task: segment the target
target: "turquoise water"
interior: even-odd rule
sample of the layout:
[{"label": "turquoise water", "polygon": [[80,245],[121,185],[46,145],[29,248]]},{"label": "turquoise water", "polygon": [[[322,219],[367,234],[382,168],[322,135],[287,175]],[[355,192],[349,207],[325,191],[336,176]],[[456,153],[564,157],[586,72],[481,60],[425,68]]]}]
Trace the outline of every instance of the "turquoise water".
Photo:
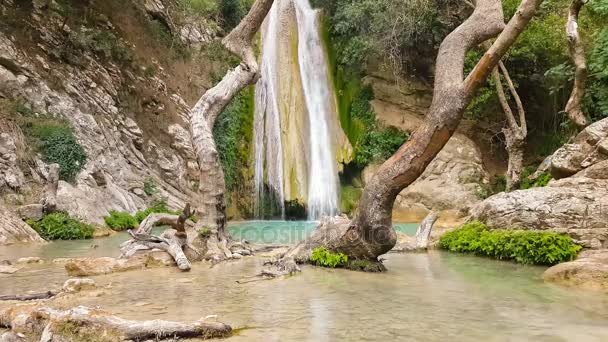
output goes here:
[{"label": "turquoise water", "polygon": [[[127,319],[156,319],[193,321],[209,315],[218,315],[218,320],[245,329],[226,341],[462,341],[608,341],[608,294],[561,287],[543,283],[542,277],[545,267],[527,266],[484,258],[437,251],[426,253],[383,255],[388,271],[381,275],[304,266],[303,273],[286,279],[239,284],[239,280],[250,279],[264,268],[261,256],[226,262],[212,267],[207,263],[195,263],[191,272],[183,273],[174,267],[127,272],[93,277],[102,291],[80,295],[66,302],[66,306],[83,305],[102,308]],[[109,238],[84,241],[60,241],[37,247],[27,246],[0,247],[0,258],[13,260],[20,256],[39,256],[49,261],[53,258],[79,256],[117,256],[119,243],[129,238],[121,233]],[[47,263],[29,266],[12,275],[0,274],[0,294],[20,294],[59,289],[68,277],[62,264]],[[229,224],[231,232],[253,241],[285,243],[302,239],[314,229],[314,222],[237,222]],[[413,235],[416,224],[396,225],[399,230]],[[11,303],[0,301],[0,310]]]},{"label": "turquoise water", "polygon": [[[232,236],[238,239],[243,239],[254,243],[271,244],[294,244],[308,237],[319,223],[307,221],[244,221],[242,222],[234,222],[229,224],[229,230]],[[395,230],[414,236],[419,224],[414,223],[394,223]]]}]

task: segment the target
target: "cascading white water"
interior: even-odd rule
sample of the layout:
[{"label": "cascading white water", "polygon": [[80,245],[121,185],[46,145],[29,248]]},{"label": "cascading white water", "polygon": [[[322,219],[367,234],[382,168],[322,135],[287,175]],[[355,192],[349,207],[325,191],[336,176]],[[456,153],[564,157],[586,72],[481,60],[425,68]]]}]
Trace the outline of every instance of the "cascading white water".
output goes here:
[{"label": "cascading white water", "polygon": [[307,180],[308,187],[307,202],[310,220],[317,220],[324,216],[330,216],[338,213],[338,183],[336,163],[330,132],[330,119],[335,115],[334,96],[330,83],[328,63],[319,29],[319,13],[310,6],[309,0],[275,0],[268,17],[263,35],[263,54],[261,64],[261,78],[256,87],[255,142],[256,159],[255,172],[255,189],[256,193],[255,212],[257,218],[262,217],[261,209],[265,194],[264,183],[275,195],[274,199],[279,205],[284,216],[285,187],[284,178],[285,171],[283,163],[282,124],[287,127],[289,123],[281,123],[281,117],[294,118],[279,111],[286,106],[280,106],[280,64],[287,61],[280,60],[283,47],[280,38],[285,28],[282,15],[290,11],[282,11],[294,5],[297,24],[298,58],[297,63],[302,84],[292,89],[302,91],[308,119],[309,136],[305,139],[310,146],[301,146],[301,158],[307,158],[308,169]]},{"label": "cascading white water", "polygon": [[311,158],[309,176],[308,209],[310,219],[316,220],[324,216],[332,216],[338,214],[338,184],[336,164],[329,133],[329,121],[332,114],[333,93],[330,84],[327,56],[325,53],[319,29],[319,13],[310,6],[309,0],[295,0],[298,29],[298,51],[300,70],[309,119],[310,133],[310,148]]},{"label": "cascading white water", "polygon": [[285,214],[283,182],[283,152],[280,126],[281,128],[278,100],[278,73],[276,66],[278,62],[279,8],[278,2],[275,2],[269,13],[267,30],[264,35],[263,54],[263,59],[261,63],[261,77],[256,86],[254,135],[255,139],[255,190],[256,194],[255,203],[255,217],[261,217],[260,207],[264,201],[264,172],[266,168],[266,183],[275,196],[275,200],[280,207],[282,218]]}]

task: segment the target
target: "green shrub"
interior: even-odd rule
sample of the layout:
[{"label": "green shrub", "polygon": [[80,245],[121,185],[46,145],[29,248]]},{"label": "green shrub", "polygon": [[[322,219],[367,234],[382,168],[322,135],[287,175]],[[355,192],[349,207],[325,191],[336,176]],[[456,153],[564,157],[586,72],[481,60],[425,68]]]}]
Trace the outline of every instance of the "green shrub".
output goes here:
[{"label": "green shrub", "polygon": [[464,225],[461,229],[447,233],[441,237],[439,244],[441,248],[452,252],[467,253],[495,258],[501,260],[512,260],[519,263],[528,264],[550,265],[573,260],[582,248],[574,243],[570,237],[554,233],[514,230],[488,230],[485,224],[479,221],[475,221]]},{"label": "green shrub", "polygon": [[182,212],[174,211],[169,209],[165,200],[158,200],[150,207],[143,211],[139,211],[135,214],[135,218],[139,225],[145,218],[151,214],[159,213],[180,215]]},{"label": "green shrub", "polygon": [[348,214],[353,214],[356,209],[357,209],[359,200],[363,192],[361,188],[358,188],[351,185],[345,185],[341,187],[341,194],[340,198],[341,202],[341,212]]},{"label": "green shrub", "polygon": [[152,178],[147,178],[144,183],[144,192],[146,195],[151,196],[157,194],[159,191],[157,186],[155,182]]},{"label": "green shrub", "polygon": [[33,144],[36,150],[41,153],[44,161],[49,164],[56,163],[60,165],[60,179],[68,181],[73,181],[76,175],[82,170],[85,165],[87,160],[87,156],[83,148],[78,142],[71,127],[57,123],[41,123],[31,122],[24,127],[24,132],[29,139]]},{"label": "green shrub", "polygon": [[66,240],[89,239],[93,237],[95,229],[92,225],[87,224],[78,219],[70,217],[67,213],[58,212],[47,215],[38,221],[32,220],[28,220],[28,224],[42,236],[45,240]]},{"label": "green shrub", "polygon": [[311,258],[312,263],[316,265],[331,268],[342,267],[346,265],[348,261],[348,256],[342,253],[334,253],[330,251],[324,247],[320,247],[313,250]]},{"label": "green shrub", "polygon": [[211,235],[211,229],[208,227],[202,227],[198,232],[200,237],[204,239],[209,238]]},{"label": "green shrub", "polygon": [[529,175],[526,176],[522,175],[522,180],[521,189],[528,189],[547,186],[549,182],[553,179],[551,174],[547,172],[545,172],[540,175],[537,179],[533,181],[529,179]]},{"label": "green shrub", "polygon": [[122,231],[130,229],[134,229],[138,227],[139,223],[135,217],[128,213],[115,211],[110,211],[110,215],[104,218],[105,223],[112,229],[116,231]]},{"label": "green shrub", "polygon": [[241,91],[218,117],[213,130],[213,134],[216,144],[220,160],[223,166],[226,188],[230,193],[238,192],[239,188],[244,185],[246,177],[246,173],[249,168],[251,152],[250,148],[253,143],[254,96],[254,87],[248,87]]}]

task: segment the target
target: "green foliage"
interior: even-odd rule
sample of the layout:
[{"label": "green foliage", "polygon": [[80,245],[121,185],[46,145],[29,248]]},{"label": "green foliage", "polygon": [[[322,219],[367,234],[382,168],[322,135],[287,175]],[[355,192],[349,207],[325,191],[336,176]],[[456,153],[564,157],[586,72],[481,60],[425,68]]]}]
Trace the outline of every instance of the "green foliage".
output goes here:
[{"label": "green foliage", "polygon": [[316,265],[330,268],[343,267],[348,263],[348,256],[342,253],[334,253],[330,251],[324,247],[320,247],[315,249],[314,248],[311,258],[312,263]]},{"label": "green foliage", "polygon": [[227,190],[233,192],[239,190],[239,186],[242,186],[247,175],[244,174],[249,168],[250,147],[252,146],[252,140],[254,108],[254,87],[249,87],[240,92],[219,116],[216,121],[213,133],[220,159],[222,163],[224,172],[226,186]]},{"label": "green foliage", "polygon": [[353,214],[358,207],[358,203],[360,198],[362,194],[362,188],[357,188],[351,185],[341,186],[341,197],[340,195],[341,203],[341,212],[348,214]]},{"label": "green foliage", "polygon": [[210,237],[211,235],[211,229],[208,227],[202,227],[198,232],[200,237],[204,239],[206,239]]},{"label": "green foliage", "polygon": [[70,217],[67,213],[58,212],[47,215],[38,221],[33,220],[29,220],[26,222],[46,240],[66,240],[89,239],[93,237],[95,229],[92,225],[87,224],[78,219]]},{"label": "green foliage", "polygon": [[488,184],[482,183],[478,183],[476,191],[477,196],[481,199],[485,199],[498,193],[506,191],[506,176],[494,176]]},{"label": "green foliage", "polygon": [[252,4],[252,0],[219,0],[219,10],[223,20],[221,24],[225,31],[229,31],[240,23],[241,20],[247,13]]},{"label": "green foliage", "polygon": [[219,10],[219,6],[217,0],[180,0],[180,4],[190,13],[188,14],[193,14],[198,15],[204,17],[208,17],[213,16],[217,14]]},{"label": "green foliage", "polygon": [[401,131],[393,127],[383,128],[366,132],[361,144],[357,146],[355,158],[355,163],[362,167],[374,162],[381,162],[387,159],[395,153],[409,138],[409,133]]},{"label": "green foliage", "polygon": [[72,64],[79,65],[83,64],[82,52],[91,52],[101,58],[108,60],[113,60],[125,64],[130,63],[133,58],[126,44],[114,34],[108,30],[88,29],[81,26],[81,29],[70,32],[60,49],[54,53],[67,62]]},{"label": "green foliage", "polygon": [[116,231],[122,231],[130,229],[134,229],[138,227],[139,223],[135,217],[128,213],[115,211],[110,211],[110,216],[105,217],[104,220],[108,227]]},{"label": "green foliage", "polygon": [[377,121],[376,115],[371,106],[370,102],[374,97],[372,87],[363,87],[359,81],[350,79],[340,83],[349,94],[345,96],[345,92],[341,91],[341,106],[340,110],[341,122],[349,140],[354,147],[354,163],[361,168],[375,162],[382,162],[394,154],[409,138],[409,133],[401,131],[393,127],[385,127]]},{"label": "green foliage", "polygon": [[144,183],[144,193],[149,196],[152,196],[159,193],[158,187],[157,186],[153,178],[147,178]]},{"label": "green foliage", "polygon": [[380,57],[399,69],[405,64],[416,64],[415,58],[411,58],[404,61],[401,57],[415,57],[402,53],[406,51],[411,51],[421,46],[430,47],[435,44],[437,36],[446,29],[438,23],[438,6],[446,1],[437,2],[426,0],[411,1],[407,0],[363,0],[355,1],[347,0],[325,1],[317,0],[312,2],[313,6],[323,7],[329,15],[328,22],[338,64],[354,70],[364,70],[368,62],[375,57]]},{"label": "green foliage", "polygon": [[153,203],[151,207],[150,207],[145,210],[136,212],[135,219],[138,223],[138,224],[142,222],[145,218],[151,214],[161,213],[168,214],[173,214],[178,215],[182,212],[174,211],[169,209],[165,200],[158,200]]},{"label": "green foliage", "polygon": [[452,252],[467,253],[495,258],[501,260],[512,260],[519,263],[528,264],[550,265],[573,260],[582,248],[574,243],[570,237],[553,233],[515,230],[488,230],[484,223],[475,221],[464,225],[461,229],[447,233],[441,237],[439,244],[441,248]]},{"label": "green foliage", "polygon": [[522,182],[520,188],[524,190],[534,188],[547,186],[549,182],[553,179],[551,174],[547,172],[541,174],[536,180],[532,181],[529,177],[535,172],[534,168],[526,168],[522,174]]},{"label": "green foliage", "polygon": [[192,51],[180,38],[173,35],[169,27],[164,23],[156,19],[152,19],[148,21],[148,30],[150,33],[152,39],[159,42],[168,48],[169,54],[173,59],[187,61],[191,59],[192,55]]},{"label": "green foliage", "polygon": [[60,165],[60,179],[68,181],[73,181],[76,175],[82,170],[85,165],[87,160],[87,156],[83,148],[77,141],[72,128],[61,122],[57,121],[30,121],[24,125],[23,130],[27,138],[29,139],[36,151],[40,152],[44,161],[49,164],[56,163]]},{"label": "green foliage", "polygon": [[288,220],[307,220],[307,213],[306,206],[296,199],[296,200],[285,201],[285,218]]}]

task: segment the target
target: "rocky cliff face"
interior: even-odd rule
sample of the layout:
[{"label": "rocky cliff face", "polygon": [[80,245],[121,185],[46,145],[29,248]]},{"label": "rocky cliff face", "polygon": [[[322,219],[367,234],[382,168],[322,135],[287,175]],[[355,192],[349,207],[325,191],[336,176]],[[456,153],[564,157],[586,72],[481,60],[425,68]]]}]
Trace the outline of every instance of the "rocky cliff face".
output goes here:
[{"label": "rocky cliff face", "polygon": [[472,210],[473,217],[486,222],[490,227],[499,228],[546,230],[568,234],[585,247],[590,248],[608,248],[608,151],[604,146],[608,140],[608,118],[591,125],[578,135],[573,142],[562,147],[551,157],[551,173],[558,177],[571,176],[550,182],[547,187],[503,193],[490,197]]},{"label": "rocky cliff face", "polygon": [[[191,191],[196,185],[197,164],[192,152],[188,127],[189,103],[204,91],[205,85],[196,79],[196,68],[184,68],[185,62],[170,59],[147,25],[158,19],[151,5],[166,16],[168,12],[160,1],[109,1],[99,5],[62,2],[62,6],[84,6],[69,9],[71,17],[84,15],[86,19],[70,19],[63,8],[53,1],[34,1],[33,6],[10,0],[1,0],[0,11],[4,24],[0,26],[0,97],[25,104],[35,116],[65,119],[73,127],[78,141],[84,148],[88,157],[86,164],[73,182],[60,181],[58,193],[58,209],[95,223],[102,223],[109,210],[134,211],[141,209],[154,198],[165,197],[171,207],[182,207],[185,202],[196,200],[197,194]],[[5,194],[29,193],[44,182],[44,164],[37,156],[35,165],[26,170],[18,163],[15,142],[19,135],[3,126],[0,138],[0,169]],[[201,43],[214,33],[186,25],[171,27],[185,43]],[[97,35],[113,35],[107,42],[111,47],[110,57],[87,45],[78,46],[74,39],[91,37],[94,45]],[[190,77],[180,77],[180,68],[189,69]],[[37,199],[22,196],[17,205]],[[114,48],[125,56],[114,58]],[[146,186],[153,186],[155,194],[145,190]],[[171,77],[164,69],[171,68]]]},{"label": "rocky cliff face", "polygon": [[[452,226],[462,221],[468,214],[469,209],[481,201],[477,194],[479,184],[487,181],[488,175],[483,166],[481,152],[476,143],[459,130],[436,157],[421,176],[397,196],[393,211],[393,217],[396,221],[409,222],[420,222],[432,210],[441,211],[439,225]],[[432,89],[417,79],[397,80],[391,75],[376,71],[366,78],[366,82],[373,87],[375,98],[372,105],[378,119],[388,126],[393,126],[403,130],[413,131],[421,124],[432,99]],[[376,167],[372,166],[365,170],[364,179],[371,177]]]}]

